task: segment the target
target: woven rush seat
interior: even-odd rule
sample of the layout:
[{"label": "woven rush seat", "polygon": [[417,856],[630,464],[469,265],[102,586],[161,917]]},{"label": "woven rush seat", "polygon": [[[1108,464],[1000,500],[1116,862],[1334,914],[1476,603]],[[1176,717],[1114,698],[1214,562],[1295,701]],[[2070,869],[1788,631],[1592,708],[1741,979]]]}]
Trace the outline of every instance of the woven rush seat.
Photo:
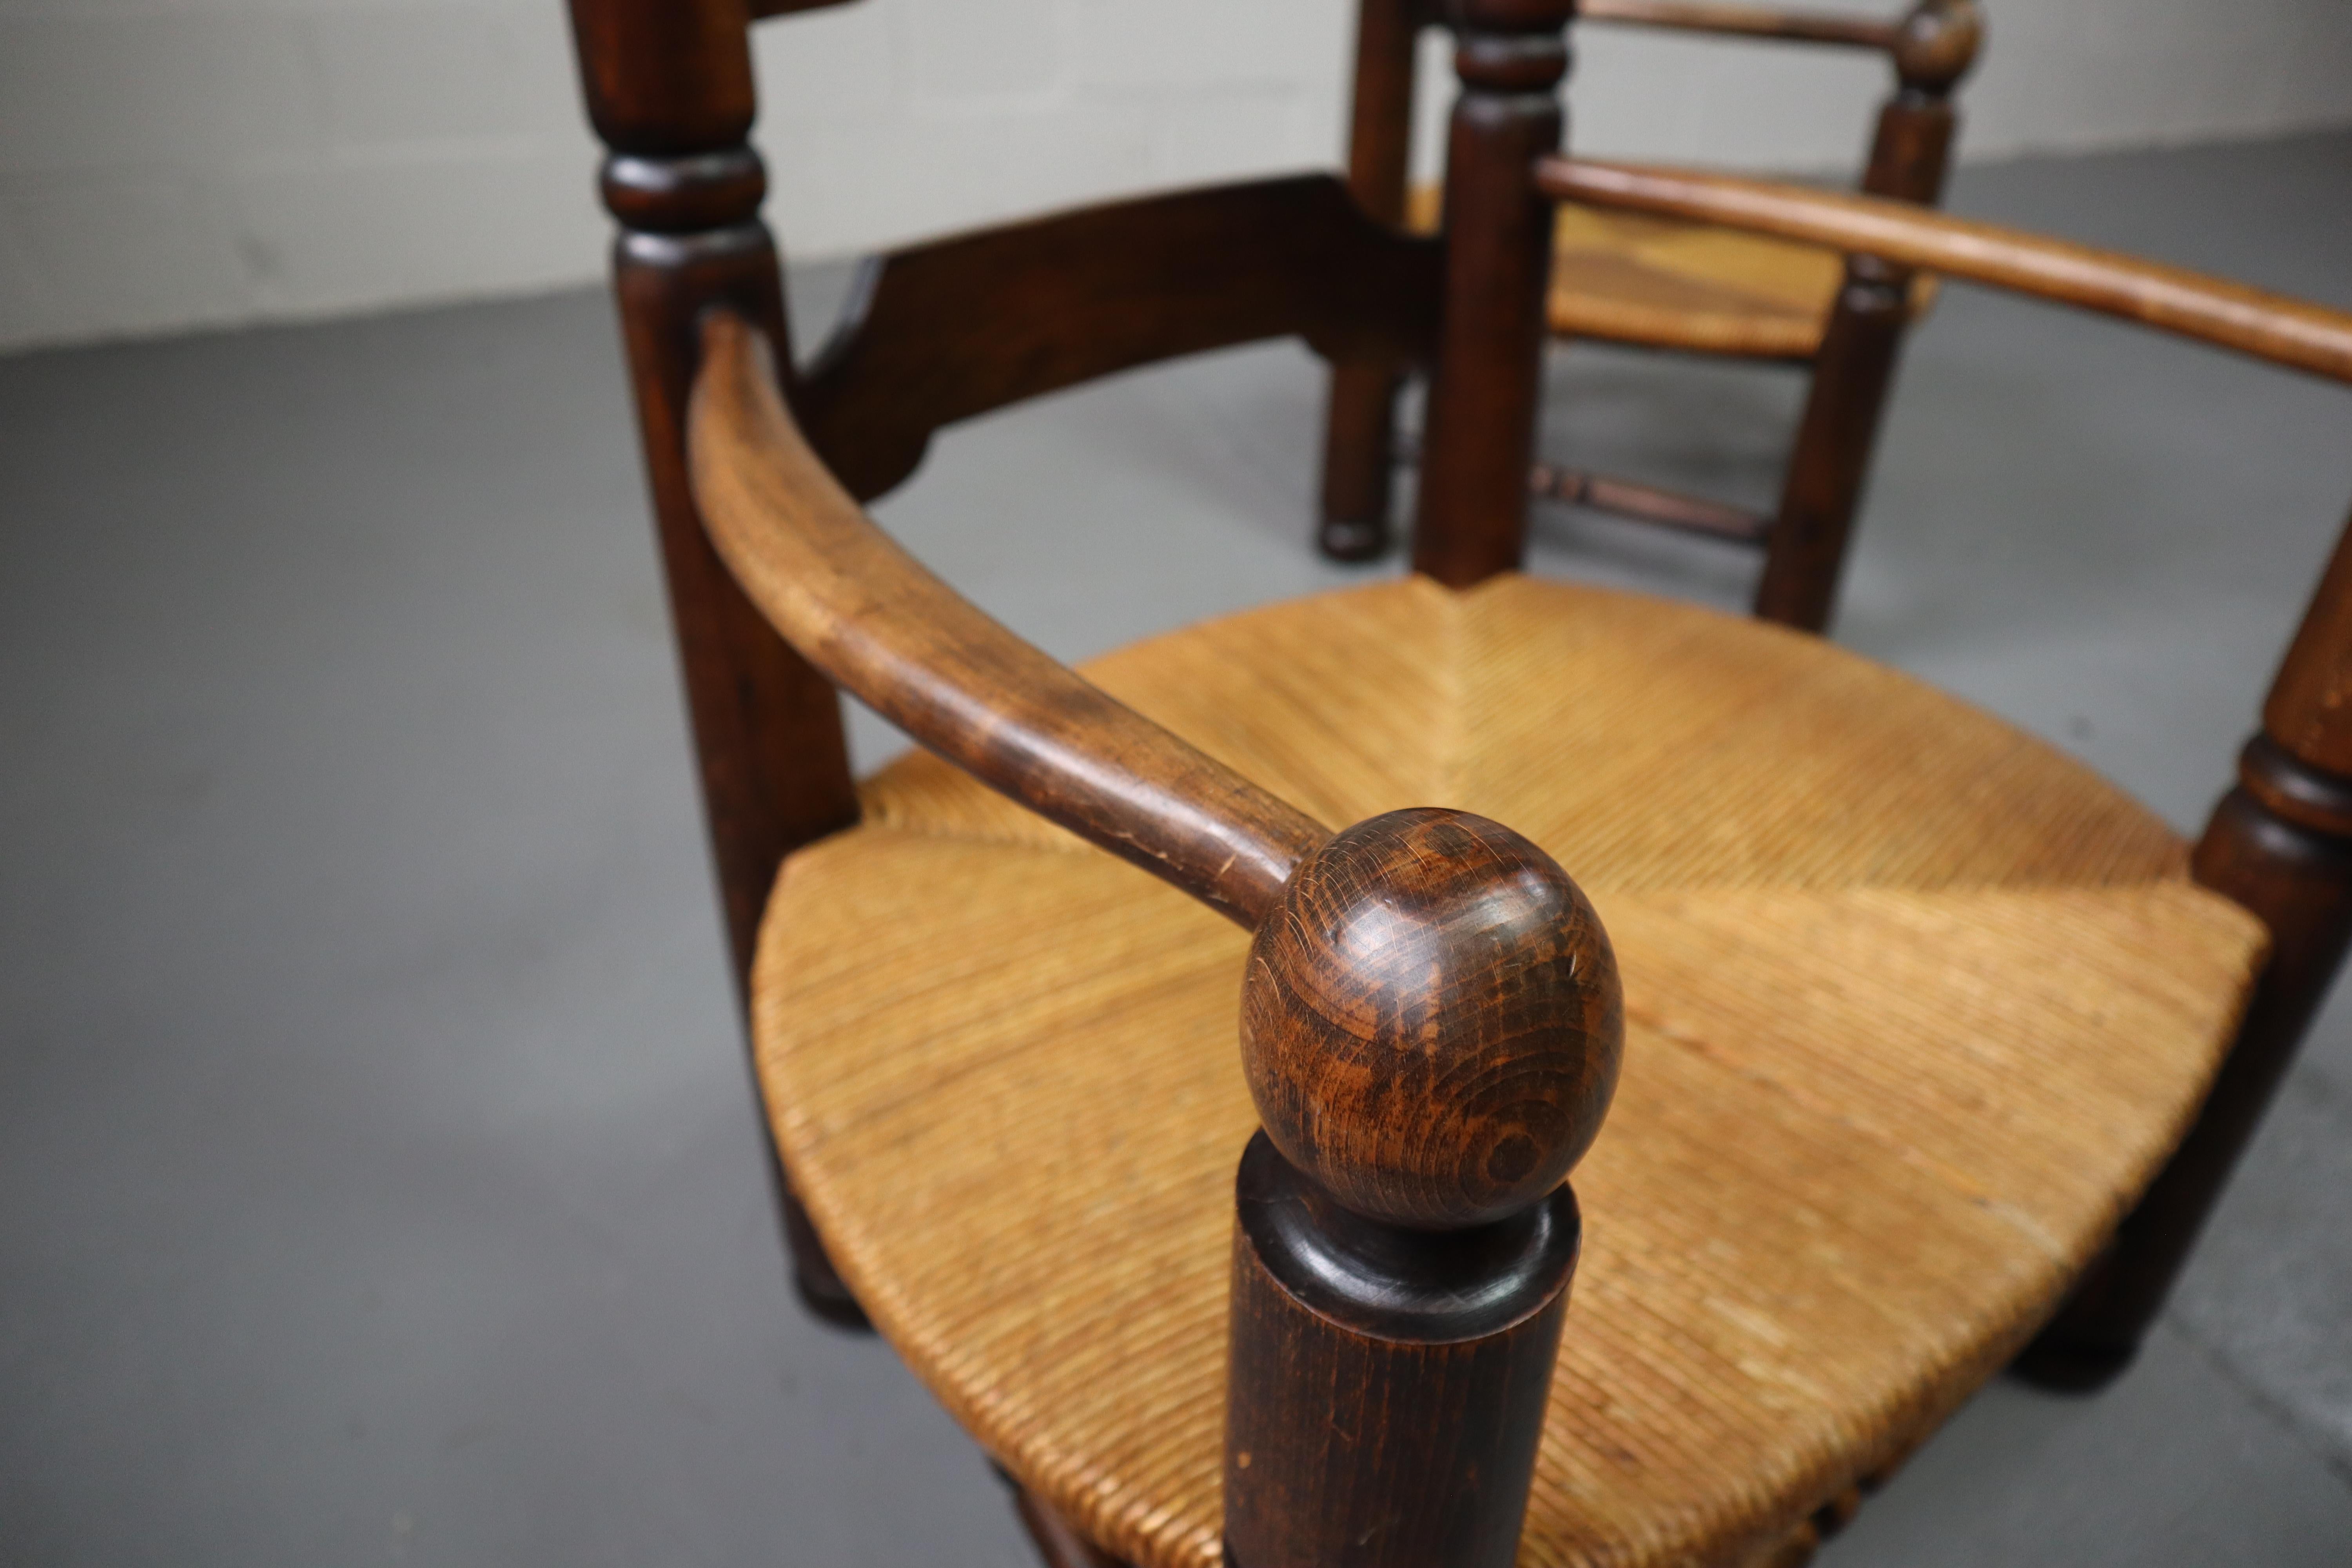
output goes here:
[{"label": "woven rush seat", "polygon": [[[1557,208],[1554,263],[1547,298],[1548,323],[1553,333],[1727,355],[1802,360],[1816,356],[1843,275],[1843,258],[1834,250],[1696,223],[1561,203]],[[1411,220],[1417,232],[1434,232],[1440,189],[1423,185],[1412,193]],[[1937,280],[1923,274],[1912,285],[1909,316],[1916,322],[1932,309]]]},{"label": "woven rush seat", "polygon": [[[2252,916],[2187,881],[2183,845],[2154,816],[2073,761],[1985,714],[1817,639],[1654,599],[1504,575],[1459,594],[1418,578],[1285,603],[1145,641],[1086,667],[1101,687],[1334,826],[1407,805],[1456,805],[1510,824],[1554,855],[1592,896],[1618,951],[1628,1008],[1623,1078],[1603,1132],[1574,1178],[1587,1228],[1518,1561],[1525,1565],[1761,1563],[1822,1507],[1892,1467],[2029,1335],[2185,1126],[2228,1039],[2264,938]],[[1256,1123],[1234,1040],[1246,932],[919,753],[866,782],[865,824],[792,856],[769,909],[754,985],[759,1065],[793,1181],[875,1323],[950,1410],[1019,1479],[1106,1548],[1149,1568],[1209,1568],[1219,1560],[1221,1439],[1234,1163]]]}]

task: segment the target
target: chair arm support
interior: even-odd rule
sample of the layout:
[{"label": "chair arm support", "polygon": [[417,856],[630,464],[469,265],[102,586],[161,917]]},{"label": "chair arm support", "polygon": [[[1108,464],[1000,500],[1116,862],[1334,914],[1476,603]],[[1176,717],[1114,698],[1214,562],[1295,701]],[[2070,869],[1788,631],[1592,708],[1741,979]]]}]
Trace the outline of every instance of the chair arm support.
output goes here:
[{"label": "chair arm support", "polygon": [[694,490],[717,550],[747,594],[789,642],[827,676],[939,753],[1017,802],[1252,927],[1274,906],[1297,861],[1330,835],[1322,826],[1125,707],[990,618],[914,560],[856,504],[810,449],[782,400],[766,338],[740,316],[717,310],[703,322],[703,358],[688,412],[688,446]]},{"label": "chair arm support", "polygon": [[1670,168],[1593,163],[1556,156],[1538,161],[1534,179],[1538,189],[1556,199],[1673,216],[1803,241],[2105,313],[2327,378],[2352,383],[2352,314],[2211,277],[2006,227],[1961,219],[1908,204],[1774,183]]}]

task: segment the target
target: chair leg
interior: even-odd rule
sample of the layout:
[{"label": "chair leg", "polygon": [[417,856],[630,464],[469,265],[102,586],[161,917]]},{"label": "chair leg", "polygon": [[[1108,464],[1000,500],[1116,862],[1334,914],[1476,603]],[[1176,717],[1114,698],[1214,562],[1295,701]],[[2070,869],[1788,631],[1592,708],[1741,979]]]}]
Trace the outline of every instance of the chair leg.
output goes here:
[{"label": "chair leg", "polygon": [[1826,330],[1753,604],[1757,617],[1817,633],[1825,631],[1832,618],[1840,580],[1905,325],[1908,278],[1871,258],[1854,258]]},{"label": "chair leg", "polygon": [[[1343,561],[1370,560],[1386,552],[1391,538],[1391,510],[1395,404],[1402,379],[1394,367],[1366,361],[1334,364],[1328,416],[1318,544],[1326,555]],[[1416,46],[1421,30],[1435,19],[1415,0],[1359,0],[1350,121],[1349,187],[1367,214],[1394,226],[1404,220]]]},{"label": "chair leg", "polygon": [[2195,856],[2196,879],[2257,913],[2273,932],[2273,952],[2205,1105],[2173,1157],[2119,1228],[2115,1241],[2014,1366],[2019,1374],[2047,1388],[2081,1392],[2102,1386],[2131,1364],[2326,994],[2352,940],[2352,778],[2318,773],[2267,737],[2256,737],[2242,760],[2242,783],[2221,801]]},{"label": "chair leg", "polygon": [[[1820,633],[1832,619],[1843,569],[1907,316],[1911,274],[1873,258],[1850,258],[1845,282],[1825,332],[1755,602],[1757,617]],[[1881,110],[1863,187],[1867,194],[1934,205],[1940,196],[1958,120],[1948,94],[1973,58],[1979,28],[1972,8],[1927,5],[1914,10],[1916,50],[1897,58],[1902,85]]]},{"label": "chair leg", "polygon": [[2021,1374],[2052,1387],[2087,1388],[2105,1383],[2130,1363],[2335,979],[2352,939],[2352,708],[2344,700],[2352,666],[2352,525],[2347,525],[2264,704],[2263,728],[2240,754],[2238,784],[2221,800],[2192,859],[2195,879],[2259,916],[2273,936],[2271,957],[2199,1118],[2097,1263],[2016,1365]]},{"label": "chair leg", "polygon": [[1413,569],[1457,589],[1520,566],[1524,552],[1543,353],[1548,340],[1545,300],[1551,268],[1554,208],[1532,185],[1530,164],[1560,146],[1565,120],[1554,89],[1569,68],[1562,29],[1573,12],[1572,0],[1457,0],[1455,69],[1462,88],[1449,122],[1444,214],[1444,258],[1439,341],[1432,373],[1416,505]]},{"label": "chair leg", "polygon": [[1322,479],[1318,545],[1327,557],[1346,562],[1371,561],[1385,552],[1391,542],[1391,486],[1394,460],[1394,416],[1402,379],[1391,367],[1369,361],[1335,364],[1331,376]]}]

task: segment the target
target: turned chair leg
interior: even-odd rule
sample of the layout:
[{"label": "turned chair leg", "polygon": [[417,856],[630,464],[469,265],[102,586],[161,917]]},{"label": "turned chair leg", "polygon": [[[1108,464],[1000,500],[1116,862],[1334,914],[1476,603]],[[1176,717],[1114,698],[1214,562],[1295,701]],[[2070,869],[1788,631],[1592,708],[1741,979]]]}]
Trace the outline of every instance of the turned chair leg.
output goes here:
[{"label": "turned chair leg", "polygon": [[1559,149],[1565,120],[1556,92],[1570,65],[1565,32],[1574,0],[1456,0],[1454,66],[1462,87],[1449,125],[1444,195],[1445,250],[1440,332],[1421,463],[1413,555],[1414,570],[1457,589],[1519,566],[1523,559],[1547,320],[1544,307],[1551,267],[1554,205],[1536,189],[1529,171],[1538,158]]},{"label": "turned chair leg", "polygon": [[[1318,544],[1328,557],[1349,562],[1373,559],[1391,544],[1395,407],[1403,379],[1402,367],[1374,360],[1334,364],[1328,408]],[[1411,120],[1418,37],[1428,21],[1426,0],[1360,0],[1352,97],[1349,184],[1366,214],[1399,227],[1405,219]]]},{"label": "turned chair leg", "polygon": [[[1804,414],[1791,454],[1754,603],[1757,617],[1819,633],[1830,623],[1907,319],[1913,273],[1868,257],[1853,257],[1824,332]],[[1915,7],[1895,60],[1899,88],[1882,109],[1862,190],[1867,194],[1932,205],[1940,199],[1958,121],[1950,92],[1973,61],[1982,25],[1974,6],[1930,4]]]},{"label": "turned chair leg", "polygon": [[2263,726],[2241,753],[2238,784],[2220,801],[2192,858],[2194,878],[2259,915],[2272,933],[2273,951],[2198,1121],[2066,1304],[2016,1364],[2021,1374],[2047,1386],[2077,1389],[2099,1386],[2130,1364],[2336,977],[2352,938],[2352,526],[2347,529],[2264,706]]},{"label": "turned chair leg", "polygon": [[[744,11],[725,0],[678,0],[663,6],[573,0],[574,31],[591,118],[608,152],[601,176],[604,203],[619,224],[613,278],[626,346],[734,973],[746,994],[760,917],[783,858],[795,847],[855,823],[858,811],[834,689],[791,648],[751,604],[711,546],[688,484],[685,447],[687,399],[698,357],[698,320],[720,304],[760,324],[776,344],[787,343],[780,259],[760,215],[765,172],[747,142],[755,103]],[[864,1317],[835,1273],[779,1165],[773,1166],[783,1225],[803,1300],[828,1321],[863,1326]]]},{"label": "turned chair leg", "polygon": [[1336,363],[1331,372],[1322,475],[1318,546],[1327,556],[1343,562],[1369,561],[1384,554],[1391,545],[1397,402],[1404,380],[1394,368],[1376,361]]}]

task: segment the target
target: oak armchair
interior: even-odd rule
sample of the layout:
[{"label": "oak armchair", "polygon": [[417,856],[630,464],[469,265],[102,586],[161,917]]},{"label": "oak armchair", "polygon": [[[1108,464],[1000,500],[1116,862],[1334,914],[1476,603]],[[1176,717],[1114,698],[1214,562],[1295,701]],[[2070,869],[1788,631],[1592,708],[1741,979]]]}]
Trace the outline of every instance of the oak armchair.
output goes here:
[{"label": "oak armchair", "polygon": [[[1307,175],[1123,202],[900,250],[876,263],[840,335],[805,364],[792,357],[755,155],[746,15],[728,0],[572,0],[617,245],[614,268],[719,871],[805,1295],[838,1320],[870,1318],[1004,1470],[1053,1562],[1191,1565],[1797,1563],[1981,1380],[2025,1349],[2046,1375],[2089,1382],[2121,1364],[2341,955],[2352,918],[2352,545],[2330,567],[2232,790],[2194,854],[2137,803],[2027,735],[1810,636],[1669,603],[1520,576],[1553,198],[1683,212],[2104,308],[2305,369],[2352,380],[2352,317],[1884,203],[1558,159],[1568,0],[1463,0],[1445,228],[1418,240],[1366,217],[1336,178]],[[1425,363],[1433,382],[1413,577],[1261,608],[1063,669],[929,576],[862,512],[952,420],[1150,359],[1290,335],[1335,362],[1383,355]],[[929,748],[856,783],[845,763],[835,683]]]},{"label": "oak armchair", "polygon": [[[1931,306],[1936,280],[1878,258],[1675,216],[1569,201],[1558,212],[1546,300],[1546,322],[1552,336],[1802,366],[1811,373],[1807,401],[1784,468],[1780,501],[1769,516],[1634,479],[1538,460],[1528,471],[1531,494],[1759,550],[1764,554],[1753,603],[1758,616],[1817,631],[1827,627],[1905,330]],[[1919,0],[1898,16],[1881,17],[1706,0],[1584,0],[1576,22],[1878,54],[1893,68],[1895,89],[1880,109],[1858,184],[1863,193],[1934,206],[1941,198],[1958,123],[1954,92],[1976,62],[1985,27],[1977,0]],[[1370,214],[1422,231],[1437,226],[1439,187],[1408,186],[1407,153],[1418,36],[1447,22],[1447,7],[1434,0],[1363,0],[1360,12],[1349,155],[1349,187]],[[1337,559],[1371,559],[1390,544],[1398,397],[1407,367],[1360,360],[1335,365],[1327,417],[1319,544]]]}]

